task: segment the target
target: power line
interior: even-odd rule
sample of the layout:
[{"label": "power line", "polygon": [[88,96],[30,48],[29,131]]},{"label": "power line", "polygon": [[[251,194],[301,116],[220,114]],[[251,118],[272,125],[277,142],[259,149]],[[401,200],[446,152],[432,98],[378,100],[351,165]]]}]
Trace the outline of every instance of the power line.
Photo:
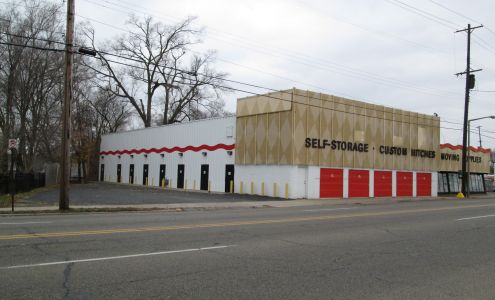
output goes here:
[{"label": "power line", "polygon": [[37,46],[27,45],[22,45],[6,42],[0,42],[0,45],[6,45],[11,46],[24,47],[39,50],[51,51],[56,52],[64,52],[66,51],[62,49],[46,48]]},{"label": "power line", "polygon": [[[332,64],[331,69],[326,67],[322,67],[321,63],[317,62],[314,63],[306,58],[297,57],[293,55],[284,54],[294,61],[294,59],[299,63],[314,68],[318,68],[325,71],[329,71],[338,73],[342,75],[351,77],[370,82],[396,87],[400,87],[409,89],[429,95],[445,97],[445,95],[437,94],[436,91],[443,93],[447,93],[453,95],[457,93],[450,91],[444,91],[427,87],[418,87],[406,81],[385,77],[365,71],[341,65],[337,65],[332,62],[326,62]],[[128,30],[91,18],[75,14],[78,16],[109,27],[129,33]],[[128,13],[121,10],[112,8],[101,4],[86,0],[88,2],[106,8],[122,12],[123,13]],[[104,0],[104,2],[115,5],[118,5],[108,1]],[[242,44],[241,47],[249,48]],[[18,4],[15,6],[22,6],[24,5]],[[336,92],[344,95],[346,93]],[[374,101],[366,100],[370,103]],[[137,11],[132,9],[128,9],[132,11]],[[353,97],[352,95],[345,95],[347,96]],[[119,2],[119,7],[122,5]],[[266,53],[272,55],[272,53]]]},{"label": "power line", "polygon": [[[484,22],[481,22],[477,20],[458,12],[452,9],[433,0],[428,0],[438,6],[443,8],[455,14],[468,20],[472,21],[476,23],[482,24]],[[487,29],[490,33],[495,35],[495,32],[485,25],[485,29]]]},{"label": "power line", "polygon": [[[461,26],[444,18],[442,18],[426,11],[415,7],[408,4],[399,0],[384,0],[409,11],[426,18],[436,22],[442,25],[455,30],[457,28]],[[473,40],[473,42],[477,44],[484,49],[491,53],[495,54],[495,50],[492,46],[482,39],[478,37],[474,38],[478,40]],[[453,11],[441,5],[434,1],[431,0],[429,1],[439,6],[452,12]],[[473,20],[473,19],[467,17],[462,15],[464,17]],[[454,12],[454,13],[459,15],[458,13]],[[481,23],[480,21],[476,23]],[[452,25],[456,27],[452,27]],[[490,32],[494,32],[490,30]]]},{"label": "power line", "polygon": [[[225,81],[241,85],[245,85],[251,87],[262,89],[274,92],[281,92],[279,90],[271,88],[239,81],[222,78],[200,73],[199,75],[207,76],[213,79],[221,79]],[[99,51],[100,53],[136,62],[141,62],[138,60],[133,58],[104,51]],[[40,40],[65,45],[65,43],[47,39],[43,39],[35,38],[19,35],[13,35],[21,38],[31,38],[35,40]],[[107,60],[110,62],[126,66],[140,69],[145,70],[145,68],[112,60]],[[30,46],[28,47],[40,50],[46,50],[59,52],[63,52],[65,50],[39,47],[35,46]],[[441,119],[440,122],[458,125],[462,125],[462,123],[449,120],[445,119]],[[156,64],[152,64],[161,67],[183,72],[186,72],[180,69],[162,65]],[[321,100],[320,98],[310,97],[306,95],[300,95],[296,94],[296,96],[302,96],[307,97],[314,100]],[[21,45],[10,43],[7,44],[14,46],[24,47],[24,45]],[[250,92],[243,90],[238,90],[234,89],[234,90],[246,93]],[[358,107],[353,105],[349,105],[352,107]],[[490,131],[483,130],[485,133]],[[293,93],[288,92],[284,93],[291,94]],[[258,94],[254,94],[260,96],[265,96]],[[278,100],[282,100],[282,98],[277,98]],[[419,117],[423,119],[425,118]]]},{"label": "power line", "polygon": [[[261,94],[243,89],[235,88],[228,86],[218,85],[216,84],[215,86],[225,89],[244,93],[249,94],[255,96],[297,104],[328,110],[336,112],[350,114],[356,116],[366,117],[373,118],[386,121],[397,122],[414,125],[437,128],[441,128],[433,125],[413,123],[413,122],[400,121],[383,117],[370,116],[365,114],[330,108],[318,105],[290,100],[270,95],[265,94]],[[317,98],[290,92],[271,89],[275,92],[297,96],[302,97],[306,97],[309,99],[313,99],[323,101],[321,98]],[[143,70],[146,70],[146,68],[120,62],[112,60],[106,59],[109,62],[118,64]],[[192,83],[178,81],[179,84],[191,85]],[[351,107],[358,107],[357,105],[347,104],[343,104]],[[238,83],[251,86],[252,87],[258,87],[255,85],[253,85],[237,82]],[[418,119],[422,119],[431,120],[420,116],[417,116]],[[149,81],[142,79],[138,79],[146,83]],[[206,82],[201,83],[212,85]],[[269,89],[268,87],[263,89]],[[384,111],[384,116],[386,113]]]},{"label": "power line", "polygon": [[[328,61],[329,60],[314,61],[305,54],[292,54],[279,52],[283,55],[300,64],[319,69],[338,73],[342,75],[351,77],[370,82],[396,87],[400,87],[414,90],[414,91],[436,96],[444,96],[446,95],[437,94],[436,91],[453,95],[458,93],[451,91],[444,91],[433,88],[425,87],[419,87],[406,81],[394,78],[389,78],[376,74]],[[247,45],[243,39],[242,44],[235,46],[238,46],[273,56],[279,56],[273,52],[259,49],[260,47],[252,47]],[[119,12],[127,14],[128,12],[118,9],[123,6],[119,1],[117,10],[116,9],[90,0],[85,0],[86,2]],[[129,32],[128,30],[87,17],[78,15],[81,17],[125,32]],[[226,42],[222,38],[210,36],[211,38]],[[117,6],[117,4],[106,0],[103,2]],[[140,12],[135,9],[128,8],[129,11]],[[321,62],[324,62],[327,67],[323,66]],[[161,18],[161,16],[156,17]]]},{"label": "power line", "polygon": [[446,19],[437,16],[433,14],[403,2],[398,0],[384,0],[387,2],[415,14],[423,17],[439,24],[443,26],[452,29],[456,30],[455,29],[460,26]]},{"label": "power line", "polygon": [[[225,86],[218,86],[225,89],[226,89],[244,93],[265,98],[289,102],[296,104],[304,105],[309,107],[313,107],[327,110],[337,112],[349,114],[356,116],[366,117],[373,118],[385,121],[400,122],[396,120],[372,116],[369,115],[346,111],[312,104],[299,102],[285,99],[265,94],[261,94],[254,92],[242,89]],[[5,44],[22,47],[33,48],[39,50],[52,51],[59,52],[63,52],[66,50],[32,46],[28,46],[9,43],[0,42],[0,44]],[[463,131],[461,130],[463,129],[440,126],[436,126],[424,124],[420,124],[411,122],[399,121],[402,123],[421,126],[437,128],[449,130]],[[146,69],[135,65],[128,64],[121,62],[110,60],[106,60],[109,62],[118,64],[139,69],[145,70]],[[296,93],[292,95],[320,100],[325,101],[319,98],[310,97],[307,95],[301,95]],[[274,91],[282,93],[292,94],[291,92],[274,90]],[[495,137],[490,136],[482,134],[482,136],[491,139],[495,139]],[[178,82],[178,83],[187,85],[191,85],[191,83],[185,82]],[[90,57],[101,60],[101,58],[94,57]],[[472,134],[477,132],[471,130]],[[489,132],[491,131],[482,130],[485,132]],[[419,116],[417,117],[419,118],[425,119]],[[143,78],[142,82],[143,81],[147,82]],[[352,107],[354,105],[347,105]],[[81,54],[76,52],[72,53]],[[239,82],[241,84],[245,84],[240,82]]]},{"label": "power line", "polygon": [[30,39],[35,40],[44,41],[48,43],[51,43],[63,45],[65,46],[65,42],[58,41],[50,39],[41,38],[37,37],[25,36],[11,33],[7,32],[0,32],[0,34],[16,37],[24,39]]},{"label": "power line", "polygon": [[[222,78],[201,73],[197,74],[205,76],[215,79],[221,79],[227,82],[229,82],[250,87],[262,89],[267,90],[273,92],[280,92],[280,93],[292,95],[292,92],[282,91],[275,89],[254,84],[247,83],[239,81]],[[258,96],[271,98],[273,99],[287,101],[287,100],[282,98],[270,96],[249,91],[243,89],[239,89],[226,86],[220,86],[223,88],[235,91],[249,94]],[[119,58],[136,62],[140,62],[139,60],[124,56],[111,53],[104,51],[99,51],[99,53],[112,56]],[[136,69],[146,70],[146,68],[113,60],[105,59],[109,62],[129,67],[138,68]],[[40,47],[30,46],[28,47],[40,50],[44,50],[60,52],[65,52],[61,49],[46,48]],[[185,70],[157,64],[151,64],[160,67],[174,70],[182,72],[187,72]],[[309,99],[321,101],[322,99],[306,95],[302,95],[295,93],[295,96],[307,97]],[[461,125],[461,123],[453,122],[446,120],[441,120],[441,122]],[[21,45],[9,43],[7,44],[14,46],[24,47],[24,45]],[[323,108],[328,109],[330,108],[313,105],[307,105],[312,106],[318,108]],[[345,113],[349,113],[348,112],[341,110],[329,109],[331,110]],[[358,107],[357,105],[347,104],[346,105],[354,108]],[[383,120],[392,121],[397,121],[392,119],[378,118]],[[418,116],[419,119],[426,119],[425,117]],[[188,85],[190,83],[180,82],[179,83]],[[406,122],[412,124],[418,124],[416,123]],[[362,116],[371,117],[363,114]],[[297,102],[295,103],[301,104],[305,104]],[[143,80],[144,83],[148,81]]]}]

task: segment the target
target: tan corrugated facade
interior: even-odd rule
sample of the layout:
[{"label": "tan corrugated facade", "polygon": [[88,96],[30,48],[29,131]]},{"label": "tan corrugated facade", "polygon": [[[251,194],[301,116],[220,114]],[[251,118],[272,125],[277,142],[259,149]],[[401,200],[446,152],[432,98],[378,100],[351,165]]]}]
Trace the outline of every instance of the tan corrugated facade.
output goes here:
[{"label": "tan corrugated facade", "polygon": [[[440,162],[440,119],[437,117],[400,110],[329,95],[295,89],[238,99],[236,129],[236,164],[245,165],[306,165],[374,169],[412,170],[421,171],[438,171]],[[395,154],[385,154],[392,151]]]}]

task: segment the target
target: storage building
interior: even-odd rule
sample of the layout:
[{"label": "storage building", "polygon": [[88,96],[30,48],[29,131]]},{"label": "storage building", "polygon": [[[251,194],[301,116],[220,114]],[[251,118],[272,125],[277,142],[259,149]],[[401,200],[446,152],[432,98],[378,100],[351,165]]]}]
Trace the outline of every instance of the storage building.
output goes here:
[{"label": "storage building", "polygon": [[[303,198],[395,197],[436,196],[438,192],[454,192],[455,188],[445,190],[445,179],[457,174],[459,161],[446,159],[447,155],[460,150],[453,146],[440,145],[440,119],[436,117],[298,89],[293,89],[238,99],[236,116],[183,123],[112,134],[103,136],[101,146],[100,180],[132,184],[140,184],[182,189],[255,194],[274,197]],[[489,150],[474,148],[472,153],[482,158],[472,160],[473,173],[483,176],[489,169]],[[448,184],[456,185],[452,179]],[[488,150],[488,162],[485,157]]]}]

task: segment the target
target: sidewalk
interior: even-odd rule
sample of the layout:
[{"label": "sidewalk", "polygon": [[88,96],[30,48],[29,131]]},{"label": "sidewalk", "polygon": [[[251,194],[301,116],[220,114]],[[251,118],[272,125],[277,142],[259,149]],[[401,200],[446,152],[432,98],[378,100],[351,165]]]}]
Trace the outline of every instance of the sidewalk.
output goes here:
[{"label": "sidewalk", "polygon": [[[288,200],[282,201],[278,200],[230,202],[188,203],[158,204],[126,204],[104,205],[70,205],[71,212],[97,212],[140,211],[159,211],[157,210],[170,211],[199,210],[218,209],[247,208],[278,208],[308,206],[328,206],[351,205],[369,205],[405,202],[434,201],[457,201],[466,202],[479,199],[495,199],[494,193],[489,193],[485,195],[475,195],[468,199],[458,199],[453,196],[429,197],[405,198],[364,198],[342,199],[306,199]],[[20,214],[41,213],[59,213],[58,206],[19,206],[15,208],[15,212]],[[0,216],[5,216],[10,215],[11,211],[10,207],[0,208]]]}]

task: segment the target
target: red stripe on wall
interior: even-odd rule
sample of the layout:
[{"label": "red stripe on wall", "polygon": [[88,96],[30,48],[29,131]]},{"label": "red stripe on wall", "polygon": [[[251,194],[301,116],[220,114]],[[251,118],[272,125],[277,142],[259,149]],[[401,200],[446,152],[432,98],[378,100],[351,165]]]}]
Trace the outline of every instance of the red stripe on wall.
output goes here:
[{"label": "red stripe on wall", "polygon": [[[451,144],[447,143],[446,144],[442,144],[440,145],[440,149],[444,149],[447,148],[453,150],[462,150],[463,146],[461,145],[457,145],[455,146]],[[475,147],[471,146],[470,148],[469,146],[470,151],[486,153],[490,153],[491,151],[491,149],[483,148],[479,147]]]},{"label": "red stripe on wall", "polygon": [[235,148],[235,144],[228,145],[220,143],[212,146],[208,145],[192,146],[178,147],[178,146],[170,148],[164,147],[160,148],[156,148],[144,149],[146,148],[139,149],[107,151],[100,152],[100,155],[110,155],[135,154],[139,154],[146,153],[144,154],[157,153],[161,153],[166,152],[166,153],[191,151],[196,152],[204,150],[213,151],[221,149],[228,150],[232,150]]}]

